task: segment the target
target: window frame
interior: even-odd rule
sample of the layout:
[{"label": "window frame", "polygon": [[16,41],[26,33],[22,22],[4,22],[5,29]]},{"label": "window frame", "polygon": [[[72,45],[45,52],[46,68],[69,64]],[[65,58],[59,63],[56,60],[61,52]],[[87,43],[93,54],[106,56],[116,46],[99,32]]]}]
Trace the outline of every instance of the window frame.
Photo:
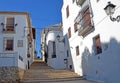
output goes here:
[{"label": "window frame", "polygon": [[[14,27],[15,22],[15,18],[13,17],[6,17],[6,26],[5,27],[6,31],[14,31],[15,29],[15,25]],[[12,19],[12,20],[11,21],[11,19]],[[13,23],[10,23],[11,22]]]},{"label": "window frame", "polygon": [[53,47],[53,51],[52,58],[56,58],[56,44],[54,40],[52,43]]},{"label": "window frame", "polygon": [[82,20],[81,21],[82,27],[91,26],[92,26],[92,23],[91,18],[92,20],[90,13],[91,15],[90,11],[91,13],[90,8],[89,6],[85,7],[81,12]]},{"label": "window frame", "polygon": [[72,0],[72,3],[76,2],[74,1],[76,0]]},{"label": "window frame", "polygon": [[93,38],[94,47],[95,55],[101,54],[102,52],[102,47],[100,37],[99,33],[98,35]]},{"label": "window frame", "polygon": [[78,30],[78,23],[76,23],[78,22],[74,23],[74,32],[77,32]]},{"label": "window frame", "polygon": [[71,27],[69,27],[68,30],[68,38],[71,38],[72,34],[71,36]]},{"label": "window frame", "polygon": [[[11,38],[4,38],[4,51],[14,51],[14,39],[10,37]],[[12,42],[11,45],[12,44],[10,48],[10,45],[11,44],[8,43]],[[9,40],[10,40],[10,41],[9,42]]]},{"label": "window frame", "polygon": [[80,53],[79,46],[76,46],[76,56],[80,55]]},{"label": "window frame", "polygon": [[66,17],[68,18],[70,14],[69,9],[69,5],[67,5],[66,10]]}]

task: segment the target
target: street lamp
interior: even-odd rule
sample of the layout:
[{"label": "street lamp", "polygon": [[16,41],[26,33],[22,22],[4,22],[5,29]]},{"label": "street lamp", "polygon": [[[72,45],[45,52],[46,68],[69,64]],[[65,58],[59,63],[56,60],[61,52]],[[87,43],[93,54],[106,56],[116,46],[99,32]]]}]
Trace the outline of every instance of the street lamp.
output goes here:
[{"label": "street lamp", "polygon": [[57,40],[60,41],[60,35],[58,33],[57,38]]},{"label": "street lamp", "polygon": [[60,36],[59,33],[56,37],[56,38],[58,41],[59,42],[63,42],[64,44],[65,40],[63,37],[64,36]]},{"label": "street lamp", "polygon": [[106,13],[106,14],[110,16],[110,20],[112,21],[116,21],[119,22],[120,20],[120,15],[119,15],[115,18],[111,16],[114,14],[116,5],[115,5],[110,2],[108,2],[108,4],[104,9]]}]

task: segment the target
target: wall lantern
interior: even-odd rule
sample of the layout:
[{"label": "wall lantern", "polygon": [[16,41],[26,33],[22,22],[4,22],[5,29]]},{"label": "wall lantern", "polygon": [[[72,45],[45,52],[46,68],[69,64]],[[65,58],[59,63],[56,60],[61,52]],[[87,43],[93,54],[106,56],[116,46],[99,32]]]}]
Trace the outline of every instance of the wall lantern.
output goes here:
[{"label": "wall lantern", "polygon": [[1,25],[3,26],[4,24],[2,21]]},{"label": "wall lantern", "polygon": [[15,25],[16,26],[18,26],[17,22]]},{"label": "wall lantern", "polygon": [[64,44],[65,40],[63,37],[64,36],[60,36],[59,33],[56,37],[58,41],[59,42],[63,42]]},{"label": "wall lantern", "polygon": [[112,21],[116,21],[119,22],[120,20],[120,15],[119,15],[115,18],[111,16],[114,14],[116,5],[115,5],[110,2],[108,2],[108,4],[104,9],[106,13],[106,14],[110,16],[110,20]]},{"label": "wall lantern", "polygon": [[32,47],[32,42],[29,42],[29,47]]}]

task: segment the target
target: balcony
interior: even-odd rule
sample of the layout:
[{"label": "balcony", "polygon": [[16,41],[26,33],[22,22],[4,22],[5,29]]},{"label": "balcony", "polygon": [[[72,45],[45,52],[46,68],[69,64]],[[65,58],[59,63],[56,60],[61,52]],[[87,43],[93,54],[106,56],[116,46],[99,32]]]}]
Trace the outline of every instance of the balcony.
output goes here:
[{"label": "balcony", "polygon": [[15,33],[15,29],[14,25],[10,25],[0,24],[3,25],[3,29],[2,32],[5,33]]},{"label": "balcony", "polygon": [[87,6],[81,10],[78,14],[75,20],[76,21],[74,22],[78,24],[78,35],[81,36],[85,37],[86,36],[93,31],[94,31],[94,27],[93,18],[92,19],[93,16],[91,10],[90,12],[90,8],[91,7]]},{"label": "balcony", "polygon": [[82,20],[82,22],[79,27],[78,34],[79,36],[83,36],[84,37],[91,33],[93,30],[94,32],[94,27],[91,23],[87,24],[86,22]]},{"label": "balcony", "polygon": [[92,19],[88,16],[85,17],[85,15],[83,16],[80,15],[82,14],[78,14],[78,15],[75,20],[76,23],[78,23],[77,28],[78,26],[78,35],[81,36],[85,37],[86,36],[92,32],[93,30],[94,32],[94,25]]},{"label": "balcony", "polygon": [[13,29],[6,28],[5,30],[4,28],[2,32],[6,34],[11,33],[15,33],[15,30]]}]

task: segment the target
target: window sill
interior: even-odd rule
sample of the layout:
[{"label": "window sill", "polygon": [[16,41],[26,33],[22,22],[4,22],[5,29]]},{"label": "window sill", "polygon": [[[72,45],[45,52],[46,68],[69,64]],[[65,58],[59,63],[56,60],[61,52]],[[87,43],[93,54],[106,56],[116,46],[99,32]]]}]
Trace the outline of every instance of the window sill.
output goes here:
[{"label": "window sill", "polygon": [[2,31],[3,33],[8,34],[15,34],[15,31]]},{"label": "window sill", "polygon": [[13,52],[13,50],[5,50],[5,52]]}]

